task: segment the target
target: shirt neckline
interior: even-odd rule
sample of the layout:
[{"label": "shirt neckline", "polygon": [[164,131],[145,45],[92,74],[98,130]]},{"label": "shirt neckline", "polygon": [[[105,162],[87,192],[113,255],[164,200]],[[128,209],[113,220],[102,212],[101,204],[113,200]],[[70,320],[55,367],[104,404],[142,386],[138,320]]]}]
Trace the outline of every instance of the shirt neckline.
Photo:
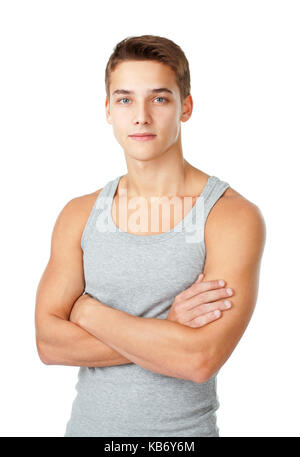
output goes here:
[{"label": "shirt neckline", "polygon": [[[209,189],[218,178],[212,175],[208,179],[200,195],[191,209],[182,220],[171,229],[165,232],[157,234],[151,235],[137,235],[121,230],[114,222],[112,216],[112,207],[114,199],[118,186],[120,179],[125,175],[120,175],[112,182],[109,194],[110,194],[110,202],[108,206],[108,220],[113,229],[113,231],[117,233],[119,237],[126,239],[133,242],[142,243],[150,243],[163,241],[171,238],[181,233],[184,233],[185,227],[189,220],[193,218],[198,206],[205,196],[209,190]],[[179,231],[179,227],[181,227]]]}]

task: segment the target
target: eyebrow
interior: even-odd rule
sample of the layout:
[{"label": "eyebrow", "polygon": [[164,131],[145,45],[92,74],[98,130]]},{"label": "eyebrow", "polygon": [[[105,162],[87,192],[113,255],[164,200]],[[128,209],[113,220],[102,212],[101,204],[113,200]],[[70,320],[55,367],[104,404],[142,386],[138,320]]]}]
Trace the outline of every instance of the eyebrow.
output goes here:
[{"label": "eyebrow", "polygon": [[[159,88],[155,89],[151,89],[146,92],[149,93],[160,93],[165,92],[169,93],[173,95],[173,91],[167,88]],[[123,95],[134,94],[134,91],[127,90],[123,89],[116,89],[112,94],[112,96],[121,94]]]}]

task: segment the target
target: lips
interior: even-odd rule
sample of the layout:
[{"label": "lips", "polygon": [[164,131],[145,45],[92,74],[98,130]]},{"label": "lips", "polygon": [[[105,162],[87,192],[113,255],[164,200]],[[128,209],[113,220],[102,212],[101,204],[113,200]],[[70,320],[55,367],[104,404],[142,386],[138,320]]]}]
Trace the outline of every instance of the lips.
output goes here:
[{"label": "lips", "polygon": [[143,137],[156,136],[156,135],[149,133],[142,133],[138,134],[128,135],[131,137]]},{"label": "lips", "polygon": [[129,135],[130,138],[135,141],[140,142],[147,142],[151,141],[155,139],[156,135],[150,134],[140,134],[136,135]]}]

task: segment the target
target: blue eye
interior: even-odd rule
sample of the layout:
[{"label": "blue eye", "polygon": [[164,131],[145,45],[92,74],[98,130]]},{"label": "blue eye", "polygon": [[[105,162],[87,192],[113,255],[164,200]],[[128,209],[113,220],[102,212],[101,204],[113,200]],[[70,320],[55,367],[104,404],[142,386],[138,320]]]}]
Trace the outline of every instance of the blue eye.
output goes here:
[{"label": "blue eye", "polygon": [[[129,99],[125,97],[126,98],[123,98],[117,101],[128,100],[129,100]],[[123,104],[125,103],[120,103]]]},{"label": "blue eye", "polygon": [[164,100],[167,101],[167,99],[163,97],[156,97],[157,100],[159,98]]}]

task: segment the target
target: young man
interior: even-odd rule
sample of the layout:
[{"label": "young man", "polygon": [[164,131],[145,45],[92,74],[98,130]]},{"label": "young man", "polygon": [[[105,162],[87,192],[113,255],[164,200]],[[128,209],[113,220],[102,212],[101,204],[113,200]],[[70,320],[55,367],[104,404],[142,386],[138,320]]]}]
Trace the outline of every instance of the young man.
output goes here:
[{"label": "young man", "polygon": [[[216,176],[211,176],[191,165],[183,157],[180,125],[191,117],[193,105],[188,62],[181,48],[167,38],[145,35],[122,40],[116,47],[106,67],[106,116],[125,155],[128,173],[110,181],[101,189],[68,202],[59,215],[53,231],[50,259],[38,287],[36,303],[36,338],[39,355],[43,363],[79,366],[77,393],[64,436],[220,436],[215,414],[219,404],[216,389],[216,374],[232,353],[249,323],[257,298],[260,266],[265,240],[265,224],[259,208]],[[162,204],[169,211],[157,212],[157,204]]]}]

